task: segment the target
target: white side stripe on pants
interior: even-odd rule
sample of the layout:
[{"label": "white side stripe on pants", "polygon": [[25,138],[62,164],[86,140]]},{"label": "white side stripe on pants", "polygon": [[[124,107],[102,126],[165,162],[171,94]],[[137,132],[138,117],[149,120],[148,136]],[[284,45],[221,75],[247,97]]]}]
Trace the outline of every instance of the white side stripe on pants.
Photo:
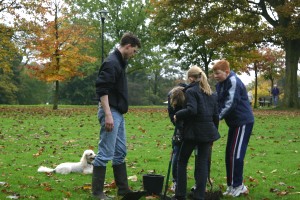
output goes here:
[{"label": "white side stripe on pants", "polygon": [[245,130],[245,125],[243,125],[242,130],[241,136],[239,142],[238,150],[237,154],[237,158],[235,159],[239,159],[240,158],[241,146],[243,142]]},{"label": "white side stripe on pants", "polygon": [[234,139],[237,139],[233,141],[235,142],[234,146],[232,158],[232,165],[231,174],[231,178],[232,182],[231,185],[233,185],[234,170],[235,161],[234,163],[234,161],[236,148],[237,142],[236,140],[238,140],[240,127],[239,126],[236,138]]}]

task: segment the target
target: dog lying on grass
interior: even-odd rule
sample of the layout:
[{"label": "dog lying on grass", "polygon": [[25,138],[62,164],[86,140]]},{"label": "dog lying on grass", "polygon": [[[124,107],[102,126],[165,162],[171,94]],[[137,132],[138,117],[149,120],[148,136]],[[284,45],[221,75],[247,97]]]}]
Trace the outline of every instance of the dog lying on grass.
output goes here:
[{"label": "dog lying on grass", "polygon": [[68,162],[59,164],[55,169],[50,168],[42,166],[41,165],[38,169],[38,172],[57,173],[62,174],[68,174],[72,172],[75,172],[87,174],[92,174],[93,170],[92,162],[94,159],[96,155],[93,150],[85,150],[80,160],[80,162]]}]

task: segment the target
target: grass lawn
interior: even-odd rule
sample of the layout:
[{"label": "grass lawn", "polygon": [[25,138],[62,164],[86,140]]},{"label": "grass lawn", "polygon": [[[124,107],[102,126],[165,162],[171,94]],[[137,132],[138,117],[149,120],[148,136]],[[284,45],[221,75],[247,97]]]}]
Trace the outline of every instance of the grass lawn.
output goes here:
[{"label": "grass lawn", "polygon": [[[20,199],[91,199],[91,175],[75,174],[76,173],[66,175],[56,174],[37,173],[37,169],[41,165],[53,167],[63,162],[78,162],[84,150],[93,149],[96,153],[99,135],[99,126],[96,115],[97,111],[97,106],[60,106],[59,110],[53,111],[50,106],[7,106],[1,105],[0,111],[0,199],[4,199],[16,197]],[[270,200],[277,199],[296,200],[300,199],[300,111],[259,110],[255,110],[255,123],[245,160],[244,180],[250,191],[250,195],[237,199]],[[166,107],[131,107],[129,113],[125,115],[126,122],[128,150],[127,161],[128,176],[130,177],[129,183],[133,190],[143,190],[142,175],[150,173],[160,174],[166,176],[171,152],[171,136],[173,132],[173,126],[169,121]],[[225,190],[226,186],[224,154],[227,136],[227,127],[223,120],[220,125],[221,139],[214,143],[213,151],[211,175],[215,188]],[[106,181],[107,185],[106,192],[117,199],[113,181],[111,162],[107,168]],[[193,185],[194,158],[192,156],[188,168],[188,188]],[[168,191],[169,196],[174,195]]]}]

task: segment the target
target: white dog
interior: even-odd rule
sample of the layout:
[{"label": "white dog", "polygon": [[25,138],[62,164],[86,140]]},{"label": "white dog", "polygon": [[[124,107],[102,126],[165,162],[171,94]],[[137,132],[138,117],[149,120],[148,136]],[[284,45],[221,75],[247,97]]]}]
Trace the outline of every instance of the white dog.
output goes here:
[{"label": "white dog", "polygon": [[40,166],[38,170],[38,172],[46,172],[48,173],[53,172],[63,174],[68,174],[72,172],[78,172],[86,174],[92,174],[93,170],[92,162],[96,156],[93,150],[85,150],[80,160],[80,162],[68,162],[59,164],[55,169],[47,168],[49,167]]}]

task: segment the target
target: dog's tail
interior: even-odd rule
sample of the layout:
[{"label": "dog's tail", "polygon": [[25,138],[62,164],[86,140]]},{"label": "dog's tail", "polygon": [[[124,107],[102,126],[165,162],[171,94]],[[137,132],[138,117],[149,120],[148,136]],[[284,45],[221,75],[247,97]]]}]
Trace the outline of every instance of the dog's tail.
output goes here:
[{"label": "dog's tail", "polygon": [[50,168],[42,166],[41,165],[38,169],[38,172],[47,172],[48,173],[55,172],[55,169]]}]

